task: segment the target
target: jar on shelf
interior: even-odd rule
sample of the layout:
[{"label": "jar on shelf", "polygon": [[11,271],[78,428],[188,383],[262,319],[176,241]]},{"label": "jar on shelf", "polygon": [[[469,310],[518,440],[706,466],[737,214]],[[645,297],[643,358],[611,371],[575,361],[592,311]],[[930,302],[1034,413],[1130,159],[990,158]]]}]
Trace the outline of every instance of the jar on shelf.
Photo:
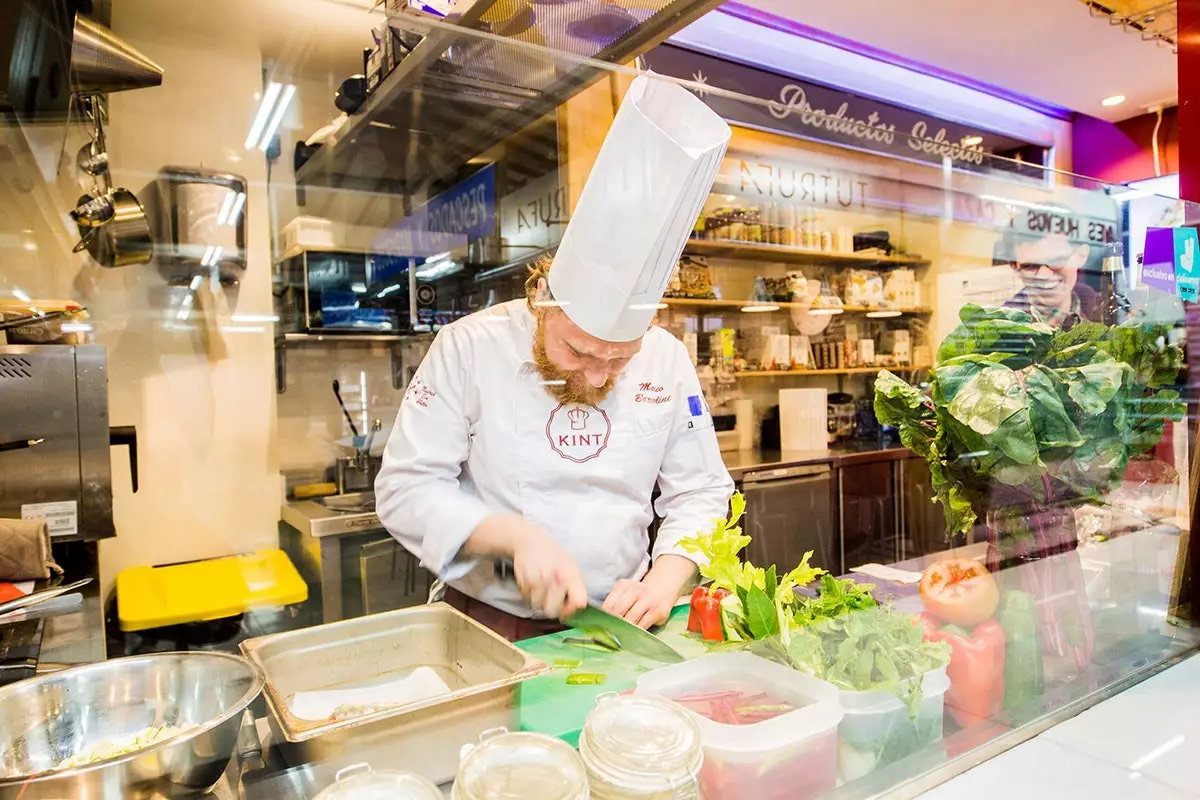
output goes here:
[{"label": "jar on shelf", "polygon": [[597,705],[589,714],[579,740],[579,753],[586,768],[592,800],[699,800],[699,776],[703,761],[703,750],[698,726],[682,708],[664,699],[652,697],[605,694],[598,698]]},{"label": "jar on shelf", "polygon": [[443,796],[438,787],[424,777],[399,771],[374,771],[369,764],[361,763],[343,768],[336,773],[334,783],[318,794],[316,800],[442,800]]},{"label": "jar on shelf", "polygon": [[452,800],[589,800],[588,775],[578,754],[564,742],[548,735],[526,732],[509,732],[503,727],[482,732],[478,744],[465,746],[452,791]]}]

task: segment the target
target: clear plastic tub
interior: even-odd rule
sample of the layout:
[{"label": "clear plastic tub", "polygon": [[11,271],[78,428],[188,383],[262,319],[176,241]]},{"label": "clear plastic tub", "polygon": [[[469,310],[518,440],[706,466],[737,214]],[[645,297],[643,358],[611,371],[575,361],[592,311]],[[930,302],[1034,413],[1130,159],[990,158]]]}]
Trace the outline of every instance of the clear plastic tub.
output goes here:
[{"label": "clear plastic tub", "polygon": [[[636,693],[664,696],[686,707],[699,726],[705,753],[700,786],[704,797],[746,797],[760,800],[815,797],[836,787],[836,731],[842,715],[836,686],[746,652],[716,653],[639,676]],[[703,703],[716,704],[704,712]],[[780,706],[794,708],[780,713]]]},{"label": "clear plastic tub", "polygon": [[849,783],[878,768],[906,757],[940,740],[943,733],[944,694],[951,684],[943,667],[924,674],[922,682],[922,698],[915,720],[904,702],[894,693],[883,691],[840,691],[840,700],[843,713],[838,729],[837,761],[839,782]]}]

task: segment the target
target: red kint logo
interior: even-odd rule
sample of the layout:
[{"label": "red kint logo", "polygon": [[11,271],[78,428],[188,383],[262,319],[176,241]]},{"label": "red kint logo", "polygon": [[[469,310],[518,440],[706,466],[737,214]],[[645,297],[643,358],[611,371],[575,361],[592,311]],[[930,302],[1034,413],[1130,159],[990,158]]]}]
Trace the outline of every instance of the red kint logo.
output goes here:
[{"label": "red kint logo", "polygon": [[607,413],[595,406],[587,406],[560,404],[550,414],[546,427],[546,435],[551,449],[564,459],[577,463],[583,463],[597,457],[606,449],[611,432],[611,424]]}]

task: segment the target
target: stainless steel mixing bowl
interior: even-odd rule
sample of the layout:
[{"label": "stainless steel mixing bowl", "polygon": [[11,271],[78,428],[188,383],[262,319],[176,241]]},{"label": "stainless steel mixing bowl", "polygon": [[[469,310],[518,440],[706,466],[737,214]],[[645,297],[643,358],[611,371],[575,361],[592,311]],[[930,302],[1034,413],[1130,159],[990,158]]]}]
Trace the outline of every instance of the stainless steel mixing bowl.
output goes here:
[{"label": "stainless steel mixing bowl", "polygon": [[[262,692],[263,678],[255,665],[240,656],[205,652],[155,654],[116,659],[41,676],[0,688],[0,800],[49,800],[126,798],[144,796],[173,796],[209,790],[219,780],[235,749],[244,709]],[[86,751],[101,742],[124,739],[152,727],[164,725],[186,727],[180,734],[136,751],[70,770],[49,771],[63,760]]]}]

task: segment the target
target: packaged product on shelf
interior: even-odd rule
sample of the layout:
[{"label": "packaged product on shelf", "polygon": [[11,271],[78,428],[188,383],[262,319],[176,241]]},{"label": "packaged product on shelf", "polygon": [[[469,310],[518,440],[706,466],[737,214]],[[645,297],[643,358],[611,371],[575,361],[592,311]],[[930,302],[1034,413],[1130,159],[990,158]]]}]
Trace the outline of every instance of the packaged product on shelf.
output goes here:
[{"label": "packaged product on shelf", "polygon": [[786,277],[759,277],[756,283],[756,287],[761,285],[763,289],[763,295],[755,299],[767,299],[779,302],[790,302],[794,299],[790,279]]},{"label": "packaged product on shelf", "polygon": [[827,230],[822,230],[820,233],[820,248],[822,252],[833,253],[833,235],[831,231]]},{"label": "packaged product on shelf", "polygon": [[884,279],[879,272],[873,270],[851,269],[846,284],[844,298],[847,304],[865,306],[878,306],[884,304],[885,294]]},{"label": "packaged product on shelf", "polygon": [[869,338],[858,339],[858,359],[861,366],[873,366],[875,362],[874,344],[874,340]]},{"label": "packaged product on shelf", "polygon": [[762,220],[760,208],[746,208],[744,212],[746,240],[752,243],[761,243],[764,241]]},{"label": "packaged product on shelf", "polygon": [[746,241],[746,229],[744,213],[742,209],[730,209],[729,222],[727,229],[727,239],[735,241]]},{"label": "packaged product on shelf", "polygon": [[710,337],[710,345],[712,356],[712,364],[716,368],[731,372],[734,368],[735,348],[735,331],[731,328],[723,328],[712,333]]},{"label": "packaged product on shelf", "polygon": [[803,369],[808,368],[812,365],[811,351],[811,346],[808,335],[792,335],[790,339],[789,351],[790,355],[792,369]]},{"label": "packaged product on shelf", "polygon": [[890,256],[894,248],[890,242],[890,235],[888,231],[872,231],[853,234],[853,248],[855,252],[869,255]]},{"label": "packaged product on shelf", "polygon": [[697,299],[711,299],[715,298],[712,282],[711,271],[707,263],[703,258],[685,256],[680,259],[670,280],[664,296]]},{"label": "packaged product on shelf", "polygon": [[751,369],[770,370],[787,369],[790,363],[789,347],[780,344],[779,339],[790,339],[787,335],[782,334],[780,326],[763,326],[756,328],[739,330],[738,350],[746,359]]},{"label": "packaged product on shelf", "polygon": [[853,254],[853,232],[852,228],[846,227],[839,227],[835,234],[834,246],[835,252],[846,254]]},{"label": "packaged product on shelf", "polygon": [[917,287],[914,270],[907,268],[899,268],[889,272],[883,287],[883,301],[889,305],[899,307],[914,307],[917,303]]},{"label": "packaged product on shelf", "polygon": [[907,329],[889,329],[882,332],[880,339],[880,346],[883,351],[893,354],[893,364],[902,365],[911,364],[912,355],[911,334]]},{"label": "packaged product on shelf", "polygon": [[796,230],[797,226],[797,210],[795,206],[788,204],[783,206],[782,211],[782,216],[780,222],[780,244],[787,246],[796,246],[797,242]]},{"label": "packaged product on shelf", "polygon": [[804,302],[810,299],[812,295],[819,291],[819,287],[814,287],[815,291],[810,294],[809,287],[809,283],[802,272],[798,271],[789,271],[786,276],[788,288],[791,293],[793,302]]}]

